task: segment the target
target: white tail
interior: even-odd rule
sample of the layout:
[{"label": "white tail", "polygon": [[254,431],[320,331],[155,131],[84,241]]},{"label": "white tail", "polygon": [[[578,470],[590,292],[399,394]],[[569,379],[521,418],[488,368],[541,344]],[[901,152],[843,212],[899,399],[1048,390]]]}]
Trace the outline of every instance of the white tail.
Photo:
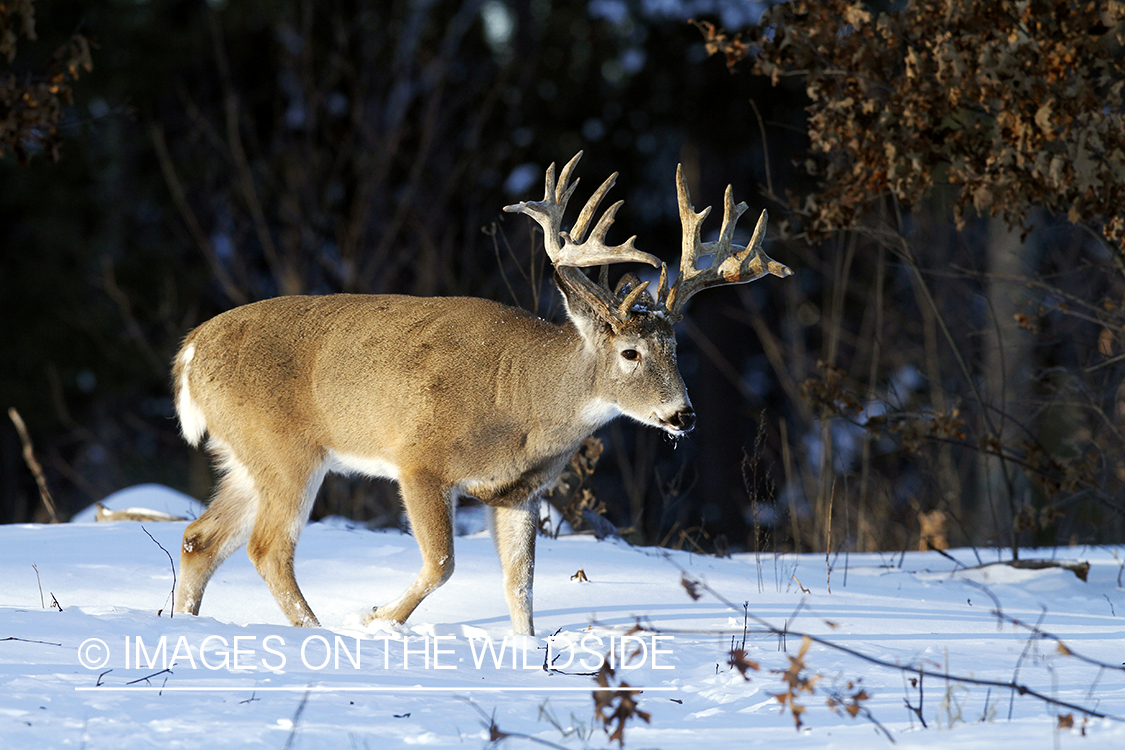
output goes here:
[{"label": "white tail", "polygon": [[[569,181],[580,154],[566,165],[556,185],[553,164],[547,171],[545,200],[509,206],[505,210],[530,214],[545,229],[544,245],[555,266],[569,319],[561,326],[548,323],[526,312],[477,298],[417,298],[379,294],[282,297],[246,305],[217,316],[190,333],[174,362],[175,403],[185,438],[194,445],[209,433],[208,447],[218,462],[221,478],[209,509],[186,528],[177,596],[177,610],[198,614],[204,588],[221,561],[242,545],[293,625],[312,626],[318,623],[294,579],[293,551],[326,471],[353,472],[397,480],[424,565],[409,588],[369,616],[403,622],[424,598],[453,574],[452,516],[458,496],[474,496],[489,506],[492,531],[503,569],[504,587],[515,633],[532,634],[532,583],[539,494],[552,484],[582,441],[620,413],[678,436],[693,428],[695,417],[676,366],[673,324],[687,298],[704,286],[757,279],[765,269],[783,277],[791,271],[761,254],[764,212],[750,248],[731,248],[734,216],[729,204],[719,242],[700,245],[698,223],[707,213],[693,214],[680,176],[681,214],[684,217],[686,259],[679,279],[669,290],[664,267],[656,299],[630,274],[612,291],[577,268],[630,260],[660,265],[656,258],[635,249],[632,240],[614,248],[604,244],[618,202],[585,235],[603,197],[617,176],[611,176],[587,203],[569,233],[560,229],[567,202],[577,183]],[[696,272],[694,265],[699,252],[714,254],[713,268]],[[698,220],[690,229],[685,209]]]}]

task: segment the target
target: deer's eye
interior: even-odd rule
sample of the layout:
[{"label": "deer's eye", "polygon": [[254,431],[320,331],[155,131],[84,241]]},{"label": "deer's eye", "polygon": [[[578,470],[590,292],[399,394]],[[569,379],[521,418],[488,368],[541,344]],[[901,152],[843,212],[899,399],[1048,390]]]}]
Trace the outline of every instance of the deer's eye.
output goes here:
[{"label": "deer's eye", "polygon": [[640,353],[633,349],[626,349],[621,352],[621,356],[627,360],[631,361],[635,361],[640,359]]}]

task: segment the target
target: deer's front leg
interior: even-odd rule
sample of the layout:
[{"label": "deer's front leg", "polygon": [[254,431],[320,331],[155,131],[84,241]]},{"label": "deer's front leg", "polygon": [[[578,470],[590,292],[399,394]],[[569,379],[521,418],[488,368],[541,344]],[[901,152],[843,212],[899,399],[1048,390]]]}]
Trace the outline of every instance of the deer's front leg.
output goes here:
[{"label": "deer's front leg", "polygon": [[513,629],[516,634],[534,635],[533,626],[533,586],[535,546],[539,515],[539,497],[535,496],[520,504],[510,507],[490,507],[490,515],[493,539],[498,552],[503,572],[505,593],[510,612]]},{"label": "deer's front leg", "polygon": [[453,491],[443,487],[436,478],[423,472],[402,475],[399,480],[400,491],[411,527],[422,556],[422,567],[417,577],[399,598],[378,608],[365,618],[365,623],[377,618],[403,623],[426,596],[446,582],[454,571],[452,513]]}]

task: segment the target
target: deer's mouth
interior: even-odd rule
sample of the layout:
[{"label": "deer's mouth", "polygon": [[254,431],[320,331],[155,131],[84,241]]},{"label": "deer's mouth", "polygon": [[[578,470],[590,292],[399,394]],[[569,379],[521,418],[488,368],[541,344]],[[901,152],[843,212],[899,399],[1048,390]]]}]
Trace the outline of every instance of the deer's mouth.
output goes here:
[{"label": "deer's mouth", "polygon": [[658,419],[660,425],[663,429],[671,434],[676,436],[685,434],[691,431],[695,427],[696,417],[694,411],[688,408],[676,412],[666,419]]}]

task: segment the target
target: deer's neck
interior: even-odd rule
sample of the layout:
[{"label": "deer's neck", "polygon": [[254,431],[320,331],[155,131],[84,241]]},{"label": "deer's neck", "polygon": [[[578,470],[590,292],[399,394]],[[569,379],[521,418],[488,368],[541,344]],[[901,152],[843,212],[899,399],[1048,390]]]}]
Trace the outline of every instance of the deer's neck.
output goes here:
[{"label": "deer's neck", "polygon": [[605,397],[599,382],[596,353],[589,349],[574,323],[568,321],[563,324],[565,348],[566,374],[562,375],[572,387],[559,390],[560,399],[557,405],[559,412],[572,427],[574,438],[578,442],[622,413],[620,409]]}]

